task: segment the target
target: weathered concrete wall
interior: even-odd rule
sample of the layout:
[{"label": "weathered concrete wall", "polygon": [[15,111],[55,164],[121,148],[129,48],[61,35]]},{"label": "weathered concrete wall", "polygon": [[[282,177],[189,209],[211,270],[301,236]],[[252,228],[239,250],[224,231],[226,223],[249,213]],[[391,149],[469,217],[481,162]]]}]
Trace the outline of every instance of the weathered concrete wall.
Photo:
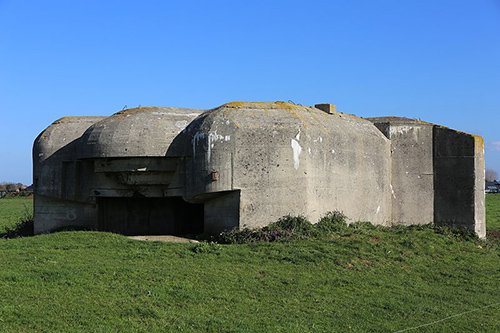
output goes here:
[{"label": "weathered concrete wall", "polygon": [[439,126],[434,126],[434,171],[435,175],[434,222],[439,225],[446,225],[454,227],[460,227],[475,231],[481,237],[485,237],[486,233],[485,225],[484,184],[484,144],[482,138],[476,136]]},{"label": "weathered concrete wall", "polygon": [[412,119],[392,117],[369,118],[391,141],[391,157],[392,163],[391,186],[392,208],[392,223],[406,225],[431,223],[434,219],[434,190],[433,167],[433,125],[428,123]]},{"label": "weathered concrete wall", "polygon": [[67,200],[36,194],[34,198],[34,233],[37,234],[45,233],[65,227],[69,227],[94,229],[98,230],[98,214],[97,205],[93,204]]},{"label": "weathered concrete wall", "polygon": [[228,192],[222,192],[207,199],[204,204],[204,231],[210,233],[217,233],[225,229],[229,230],[235,227],[239,227],[240,215],[240,191],[230,191]]},{"label": "weathered concrete wall", "polygon": [[35,234],[47,232],[66,226],[82,226],[90,228],[97,228],[97,208],[93,202],[89,201],[85,192],[81,191],[82,184],[86,182],[85,164],[77,161],[78,154],[81,148],[79,139],[90,126],[107,117],[65,117],[56,121],[40,134],[35,141],[33,151],[33,175],[35,196],[34,201],[34,214],[35,218],[34,229]]},{"label": "weathered concrete wall", "polygon": [[261,227],[287,214],[303,215],[314,223],[328,211],[341,210],[354,221],[370,221],[376,224],[416,224],[433,222],[468,228],[484,237],[484,165],[482,143],[479,138],[416,120],[401,118],[376,118],[368,120],[337,112],[333,105],[325,104],[309,107],[284,102],[264,103],[232,102],[210,110],[171,108],[140,108],[121,111],[109,117],[81,117],[63,118],[50,126],[36,139],[34,147],[35,233],[43,233],[64,226],[80,226],[129,234],[146,234],[215,232],[234,227]]},{"label": "weathered concrete wall", "polygon": [[484,178],[484,145],[482,138],[440,126],[412,119],[393,117],[369,118],[391,141],[392,165],[392,179],[391,184],[393,193],[392,212],[392,222],[409,225],[434,222],[439,225],[444,225],[472,230],[481,237],[485,237]]},{"label": "weathered concrete wall", "polygon": [[87,130],[82,137],[82,141],[80,158],[131,157],[164,156],[169,151],[168,156],[177,156],[185,148],[180,146],[177,150],[172,145],[174,140],[183,129],[205,110],[195,109],[160,107],[140,107],[121,111],[96,123]]},{"label": "weathered concrete wall", "polygon": [[68,197],[69,192],[77,187],[76,167],[75,163],[81,149],[81,145],[79,139],[90,126],[107,117],[64,117],[54,122],[36,138],[33,150],[33,162],[34,184],[37,194],[74,200],[74,195]]},{"label": "weathered concrete wall", "polygon": [[[191,200],[209,193],[240,190],[239,227],[260,227],[287,214],[301,214],[315,222],[328,211],[341,210],[354,219],[371,221],[378,224],[388,224],[390,217],[390,143],[375,126],[367,120],[339,113],[328,114],[318,109],[286,103],[227,103],[207,112],[186,128],[186,142],[191,142],[185,154],[192,156],[186,160],[190,182],[186,189],[186,197]],[[212,178],[213,172],[219,176],[215,182]]]},{"label": "weathered concrete wall", "polygon": [[[35,142],[33,150],[35,195],[34,209],[35,213],[35,233],[42,233],[65,226],[74,226],[92,228],[102,227],[102,216],[122,216],[128,205],[125,200],[112,204],[97,204],[97,198],[120,198],[137,196],[152,197],[174,196],[181,197],[184,190],[182,181],[184,180],[179,151],[172,142],[187,125],[203,111],[195,109],[153,107],[132,109],[119,112],[109,117],[65,117],[55,122],[39,135]],[[173,230],[175,221],[171,221],[170,226],[165,226],[162,230]],[[160,230],[153,222],[150,226],[151,233]],[[149,211],[149,203],[144,203],[144,210]],[[165,157],[168,149],[169,155],[178,157]],[[130,227],[130,232],[140,229]],[[141,225],[141,219],[137,218],[136,222]],[[166,213],[167,209],[159,215]]]}]

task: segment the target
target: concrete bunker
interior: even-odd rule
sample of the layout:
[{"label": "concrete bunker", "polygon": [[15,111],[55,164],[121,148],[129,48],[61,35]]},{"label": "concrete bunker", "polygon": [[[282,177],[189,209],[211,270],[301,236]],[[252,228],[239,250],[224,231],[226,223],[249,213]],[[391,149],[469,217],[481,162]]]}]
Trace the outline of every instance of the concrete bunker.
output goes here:
[{"label": "concrete bunker", "polygon": [[42,233],[69,226],[85,227],[131,235],[148,234],[172,234],[177,235],[215,232],[234,227],[261,227],[287,214],[303,215],[314,222],[328,211],[339,210],[354,220],[363,220],[385,225],[433,223],[468,228],[484,238],[484,164],[482,138],[436,125],[407,118],[389,117],[364,119],[335,111],[334,105],[322,104],[311,107],[281,102],[233,102],[208,110],[176,108],[145,107],[125,110],[108,117],[68,117],[57,120],[38,136],[33,148],[35,196],[35,233]]}]

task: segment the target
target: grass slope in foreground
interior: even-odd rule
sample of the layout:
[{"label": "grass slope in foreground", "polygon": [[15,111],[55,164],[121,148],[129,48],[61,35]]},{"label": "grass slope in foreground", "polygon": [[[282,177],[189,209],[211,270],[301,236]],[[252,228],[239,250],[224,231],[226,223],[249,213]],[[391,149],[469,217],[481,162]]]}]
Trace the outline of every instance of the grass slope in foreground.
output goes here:
[{"label": "grass slope in foreground", "polygon": [[[338,231],[327,239],[232,245],[207,244],[199,245],[133,241],[118,235],[94,232],[66,232],[19,239],[0,239],[0,332],[59,331],[63,332],[112,331],[218,331],[319,332],[325,331],[380,332],[395,331],[421,325],[500,302],[500,248],[497,238],[486,241],[470,240],[448,233],[440,234],[428,227],[386,228],[356,224]],[[448,319],[420,329],[414,332],[496,332],[500,330],[500,305],[495,305]],[[500,195],[486,195],[488,230],[500,230]],[[21,199],[0,200],[0,204],[13,203],[18,208],[0,209],[0,218],[14,214],[10,209],[17,209],[20,218],[24,215],[26,200]],[[11,217],[7,226],[13,227]]]},{"label": "grass slope in foreground", "polygon": [[[430,228],[383,228],[359,223],[321,241],[300,240],[284,242],[224,245],[209,243],[201,245],[134,241],[115,234],[92,232],[65,232],[26,238],[0,239],[0,332],[56,331],[63,332],[112,331],[313,332],[389,332],[429,323],[453,315],[500,302],[500,251],[497,240],[485,241],[465,240],[452,234],[440,234]],[[492,306],[425,327],[425,332],[496,332],[500,327],[499,306]]]}]

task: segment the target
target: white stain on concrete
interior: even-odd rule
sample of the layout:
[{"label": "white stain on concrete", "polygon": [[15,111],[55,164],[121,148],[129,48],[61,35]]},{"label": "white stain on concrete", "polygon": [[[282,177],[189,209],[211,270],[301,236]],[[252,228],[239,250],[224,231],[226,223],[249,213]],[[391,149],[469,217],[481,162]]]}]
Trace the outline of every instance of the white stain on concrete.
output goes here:
[{"label": "white stain on concrete", "polygon": [[177,121],[175,124],[176,127],[183,129],[188,125],[188,122],[185,120],[180,120],[182,121]]},{"label": "white stain on concrete", "polygon": [[207,162],[210,162],[211,156],[211,149],[215,147],[215,143],[220,142],[220,143],[230,141],[231,138],[230,135],[221,135],[217,134],[217,131],[216,131],[208,133],[208,137],[205,133],[195,133],[192,140],[193,158],[196,156],[196,146],[200,140],[207,138]]},{"label": "white stain on concrete", "polygon": [[377,215],[380,211],[381,207],[380,204],[377,208],[376,213]]},{"label": "white stain on concrete", "polygon": [[312,141],[315,143],[319,141],[321,144],[323,140],[322,137],[318,137],[318,138]]},{"label": "white stain on concrete", "polygon": [[397,134],[402,135],[406,135],[409,133],[413,135],[414,141],[419,141],[419,133],[421,129],[421,127],[417,126],[418,127],[412,126],[395,126],[390,128],[390,134],[391,138],[392,136]]},{"label": "white stain on concrete", "polygon": [[302,151],[302,149],[300,145],[295,139],[291,139],[291,145],[293,152],[294,164],[294,168],[297,170],[299,166],[299,157]]},{"label": "white stain on concrete", "polygon": [[220,135],[217,134],[217,131],[213,131],[215,132],[209,132],[208,136],[209,142],[209,143],[219,141],[219,140],[222,141],[224,140],[224,136]]},{"label": "white stain on concrete", "polygon": [[217,131],[213,131],[215,132],[210,132],[208,136],[208,141],[207,158],[207,162],[209,163],[211,159],[211,149],[215,147],[214,146],[216,142],[221,142],[219,143],[230,141],[230,136],[228,135],[221,135],[217,134]]},{"label": "white stain on concrete", "polygon": [[193,158],[195,158],[196,154],[196,145],[198,144],[199,140],[203,139],[205,136],[205,134],[203,133],[195,133],[195,135],[193,137],[192,142],[193,154]]},{"label": "white stain on concrete", "polygon": [[224,137],[220,135],[217,134],[217,131],[213,131],[215,132],[209,132],[208,138],[207,153],[207,162],[209,163],[211,159],[211,149],[214,148],[214,143],[219,140],[223,140]]},{"label": "white stain on concrete", "polygon": [[393,198],[396,198],[394,189],[393,188],[392,184],[390,184],[390,187]]}]

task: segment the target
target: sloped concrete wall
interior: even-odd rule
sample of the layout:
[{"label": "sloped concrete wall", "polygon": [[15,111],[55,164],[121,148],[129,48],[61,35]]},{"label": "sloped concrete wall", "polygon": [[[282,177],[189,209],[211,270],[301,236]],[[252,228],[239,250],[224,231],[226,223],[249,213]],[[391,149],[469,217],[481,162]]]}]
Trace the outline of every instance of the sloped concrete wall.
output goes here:
[{"label": "sloped concrete wall", "polygon": [[433,159],[433,125],[428,123],[412,119],[392,117],[369,118],[391,141],[391,153],[392,167],[391,182],[392,214],[391,223],[396,224],[410,225],[432,223],[434,219],[434,182]]},{"label": "sloped concrete wall", "polygon": [[[239,221],[234,221],[238,227],[260,227],[287,214],[302,215],[315,222],[328,211],[341,210],[354,219],[370,221],[379,224],[388,224],[390,219],[390,143],[370,121],[340,113],[328,114],[318,109],[280,102],[282,103],[229,103],[207,112],[186,128],[186,135],[191,144],[186,155],[192,155],[187,161],[187,175],[191,182],[187,184],[186,197],[192,200],[210,193],[240,190]],[[217,180],[212,179],[213,173],[217,174]]]},{"label": "sloped concrete wall", "polygon": [[469,134],[452,130],[441,126],[434,126],[434,158],[435,186],[434,222],[439,225],[445,225],[453,227],[466,228],[475,232],[481,237],[486,237],[484,199],[485,195],[484,184],[484,144],[482,138]]},{"label": "sloped concrete wall", "polygon": [[54,122],[35,139],[33,150],[33,163],[34,183],[35,189],[37,194],[74,200],[74,196],[67,197],[67,192],[74,192],[76,175],[75,162],[81,150],[81,145],[80,138],[90,126],[107,117],[64,117]]},{"label": "sloped concrete wall", "polygon": [[[56,121],[38,136],[35,141],[33,150],[35,197],[34,207],[35,219],[35,233],[41,233],[67,226],[92,228],[99,229],[99,209],[96,198],[130,197],[137,195],[148,197],[162,197],[172,195],[181,197],[183,193],[183,178],[179,174],[183,172],[178,159],[179,151],[172,143],[176,136],[195,118],[204,110],[177,108],[160,108],[154,107],[125,110],[108,117],[66,117]],[[168,150],[173,157],[165,157]],[[121,211],[116,211],[117,216]]]},{"label": "sloped concrete wall", "polygon": [[107,117],[65,117],[56,121],[45,130],[36,138],[33,149],[34,210],[34,230],[36,234],[48,232],[65,226],[97,228],[97,208],[95,204],[86,200],[85,195],[81,190],[81,186],[86,182],[85,175],[85,166],[77,162],[77,157],[81,148],[80,137],[89,127]]},{"label": "sloped concrete wall", "polygon": [[172,144],[177,135],[190,123],[205,110],[196,109],[161,107],[142,107],[121,111],[103,119],[92,126],[85,132],[82,138],[81,151],[79,158],[132,157],[165,156],[168,150],[170,156],[179,156],[184,147],[175,148]]}]

